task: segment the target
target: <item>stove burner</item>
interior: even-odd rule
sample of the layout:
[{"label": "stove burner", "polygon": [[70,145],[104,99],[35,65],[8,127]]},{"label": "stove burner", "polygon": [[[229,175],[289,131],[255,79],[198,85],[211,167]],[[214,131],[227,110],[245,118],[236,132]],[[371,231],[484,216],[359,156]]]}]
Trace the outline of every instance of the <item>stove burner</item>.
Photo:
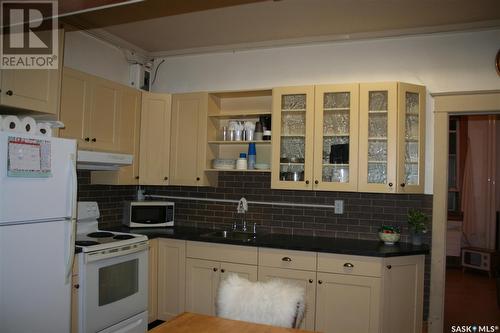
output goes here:
[{"label": "stove burner", "polygon": [[113,239],[120,240],[125,240],[135,238],[135,236],[124,234],[119,234],[121,235],[117,235],[113,237]]},{"label": "stove burner", "polygon": [[98,238],[113,237],[114,234],[110,232],[93,232],[86,235],[89,237],[94,238]]},{"label": "stove burner", "polygon": [[80,246],[87,246],[98,245],[99,243],[95,241],[77,241],[76,240],[75,245]]}]

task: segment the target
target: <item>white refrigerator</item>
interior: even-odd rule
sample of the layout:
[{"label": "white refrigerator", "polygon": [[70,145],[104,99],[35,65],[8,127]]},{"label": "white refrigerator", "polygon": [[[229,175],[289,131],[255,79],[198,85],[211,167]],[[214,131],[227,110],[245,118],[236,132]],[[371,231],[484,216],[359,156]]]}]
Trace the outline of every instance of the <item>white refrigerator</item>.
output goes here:
[{"label": "white refrigerator", "polygon": [[0,131],[0,333],[64,333],[70,331],[71,313],[71,276],[74,253],[77,185],[76,166],[76,141],[71,140]]}]

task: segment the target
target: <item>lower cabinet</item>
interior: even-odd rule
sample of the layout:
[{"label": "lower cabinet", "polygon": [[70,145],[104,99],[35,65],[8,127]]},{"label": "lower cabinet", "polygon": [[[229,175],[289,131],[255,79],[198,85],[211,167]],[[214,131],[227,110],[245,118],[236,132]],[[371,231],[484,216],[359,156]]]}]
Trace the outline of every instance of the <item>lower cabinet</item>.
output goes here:
[{"label": "lower cabinet", "polygon": [[[252,281],[257,281],[257,248],[216,244],[210,243],[187,242],[187,253],[189,257],[186,260],[186,311],[196,313],[210,315],[216,315],[216,303],[218,287],[221,280],[225,278],[228,274],[234,273],[239,275]],[[221,259],[233,262],[220,261]],[[209,260],[211,259],[220,259],[218,260]]]},{"label": "lower cabinet", "polygon": [[185,311],[185,296],[186,274],[186,241],[182,240],[160,238],[158,241],[158,266],[157,299],[157,319],[167,321],[180,314]]}]

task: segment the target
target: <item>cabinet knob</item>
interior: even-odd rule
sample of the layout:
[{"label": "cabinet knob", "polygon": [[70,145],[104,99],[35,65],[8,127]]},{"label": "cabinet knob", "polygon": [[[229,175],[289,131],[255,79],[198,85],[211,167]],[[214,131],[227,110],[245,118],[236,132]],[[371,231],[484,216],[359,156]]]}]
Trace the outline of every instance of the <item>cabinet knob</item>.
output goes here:
[{"label": "cabinet knob", "polygon": [[387,184],[389,185],[387,186],[392,187],[393,185],[393,183],[391,182]]},{"label": "cabinet knob", "polygon": [[310,183],[309,180],[307,180],[304,182],[308,185]]},{"label": "cabinet knob", "polygon": [[79,289],[80,285],[79,284],[75,284],[74,287],[75,289]]},{"label": "cabinet knob", "polygon": [[218,270],[218,269],[214,267],[213,270],[215,272],[219,271]]},{"label": "cabinet knob", "polygon": [[392,267],[392,265],[387,265],[387,267],[386,265],[387,269],[391,269]]},{"label": "cabinet knob", "polygon": [[87,136],[84,140],[87,142],[91,141],[90,140],[89,136],[88,138]]},{"label": "cabinet knob", "polygon": [[11,96],[13,95],[13,91],[12,90],[8,90],[7,92],[6,90],[6,95]]},{"label": "cabinet knob", "polygon": [[324,282],[322,280],[318,280],[318,284],[322,284]]},{"label": "cabinet knob", "polygon": [[200,179],[200,177],[198,177],[197,176],[196,181],[199,181]]},{"label": "cabinet knob", "polygon": [[345,263],[343,266],[347,268],[352,268],[355,266],[351,263]]},{"label": "cabinet knob", "polygon": [[140,176],[135,176],[135,180],[136,178],[138,181],[139,177]]},{"label": "cabinet knob", "polygon": [[91,142],[92,140],[92,142],[96,142],[96,138],[92,138]]},{"label": "cabinet knob", "polygon": [[164,180],[168,180],[168,177],[166,176],[165,175]]},{"label": "cabinet knob", "polygon": [[399,185],[404,188],[405,187],[405,183],[404,182]]},{"label": "cabinet knob", "polygon": [[319,182],[318,180],[314,180],[316,181],[314,182],[316,185],[320,183]]},{"label": "cabinet knob", "polygon": [[309,279],[308,281],[309,283],[313,283],[313,279]]},{"label": "cabinet knob", "polygon": [[225,273],[225,269],[221,269],[221,273]]},{"label": "cabinet knob", "polygon": [[282,261],[286,262],[290,262],[293,260],[289,257],[284,257],[283,256]]}]

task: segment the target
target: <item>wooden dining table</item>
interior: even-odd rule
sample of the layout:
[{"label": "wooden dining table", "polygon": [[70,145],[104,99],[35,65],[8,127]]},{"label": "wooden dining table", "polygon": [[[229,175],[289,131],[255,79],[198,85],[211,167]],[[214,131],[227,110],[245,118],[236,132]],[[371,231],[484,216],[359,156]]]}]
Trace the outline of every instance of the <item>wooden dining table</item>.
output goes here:
[{"label": "wooden dining table", "polygon": [[217,317],[185,312],[167,322],[163,323],[149,331],[149,333],[222,333],[229,333],[233,332],[244,333],[313,333],[310,331],[300,330],[253,323],[228,319]]}]

